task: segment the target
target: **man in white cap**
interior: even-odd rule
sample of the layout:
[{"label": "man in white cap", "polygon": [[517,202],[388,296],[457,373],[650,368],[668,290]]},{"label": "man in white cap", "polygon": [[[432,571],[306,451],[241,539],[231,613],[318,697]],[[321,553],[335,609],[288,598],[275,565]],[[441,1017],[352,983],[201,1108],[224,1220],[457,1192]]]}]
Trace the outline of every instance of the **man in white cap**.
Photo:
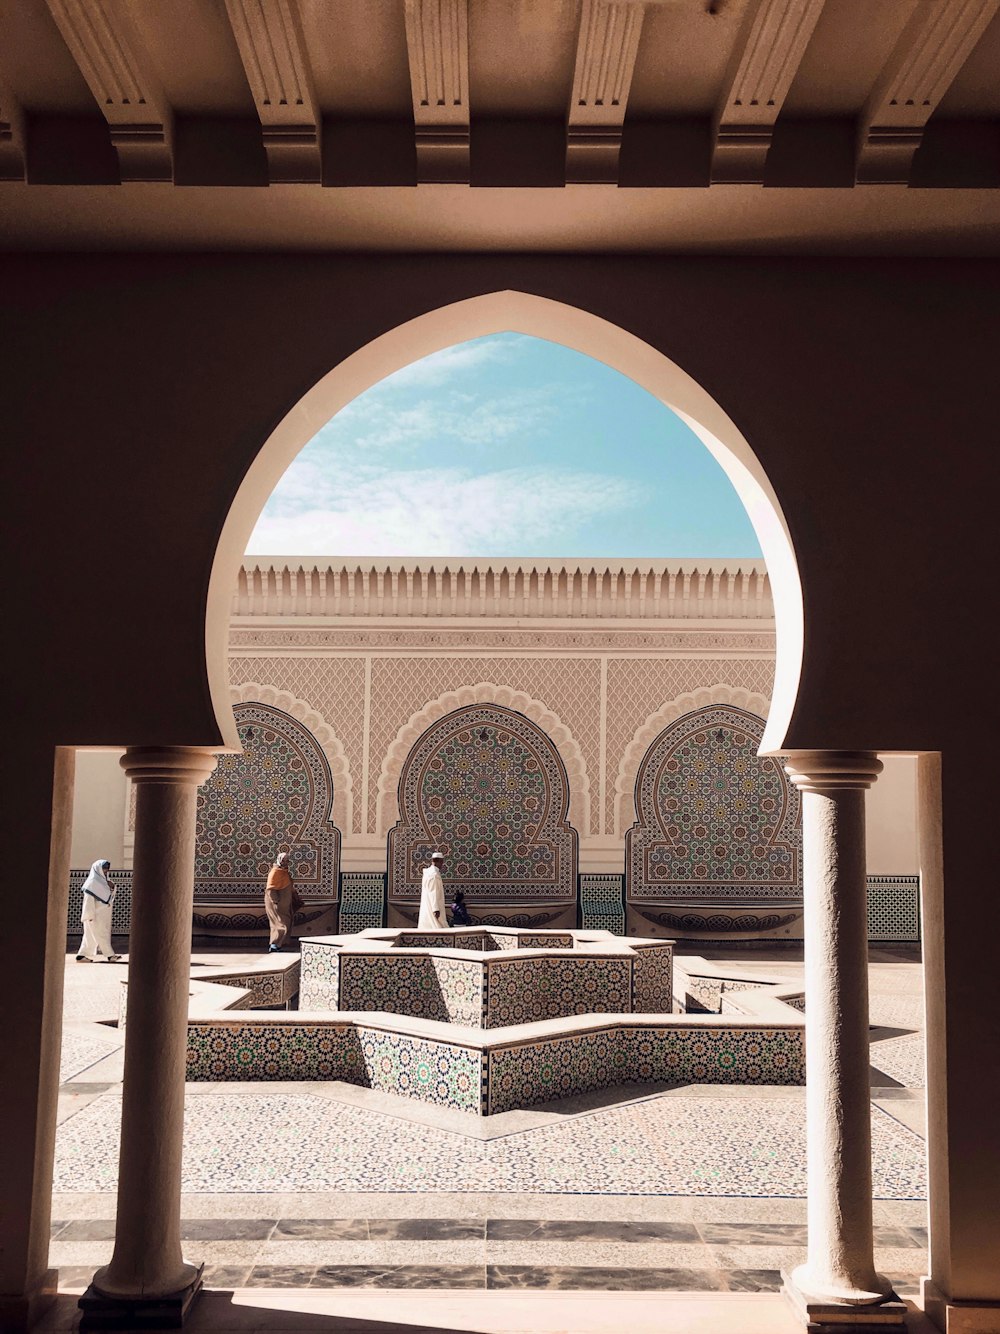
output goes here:
[{"label": "man in white cap", "polygon": [[423,869],[418,930],[435,930],[447,928],[444,887],[441,873],[444,861],[443,854],[437,850],[430,854],[430,863]]}]

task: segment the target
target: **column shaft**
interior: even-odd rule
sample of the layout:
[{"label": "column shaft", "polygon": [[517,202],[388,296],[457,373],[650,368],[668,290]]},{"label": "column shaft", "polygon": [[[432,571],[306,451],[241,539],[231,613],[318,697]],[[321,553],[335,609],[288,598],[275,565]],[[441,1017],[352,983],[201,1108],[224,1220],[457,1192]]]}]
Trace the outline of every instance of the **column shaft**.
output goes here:
[{"label": "column shaft", "polygon": [[867,929],[864,794],[883,766],[873,754],[817,752],[790,756],[785,766],[803,801],[803,844],[807,1077],[808,1261],[792,1275],[799,1292],[818,1302],[863,1306],[883,1302],[892,1287],[875,1272],[873,1248],[868,1020]]},{"label": "column shaft", "polygon": [[136,785],[136,827],[116,1239],[111,1263],[95,1275],[94,1288],[103,1296],[146,1299],[172,1295],[190,1286],[199,1270],[183,1260],[180,1239],[180,1194],[197,787],[214,769],[215,757],[197,750],[150,751],[133,748],[121,761]]}]

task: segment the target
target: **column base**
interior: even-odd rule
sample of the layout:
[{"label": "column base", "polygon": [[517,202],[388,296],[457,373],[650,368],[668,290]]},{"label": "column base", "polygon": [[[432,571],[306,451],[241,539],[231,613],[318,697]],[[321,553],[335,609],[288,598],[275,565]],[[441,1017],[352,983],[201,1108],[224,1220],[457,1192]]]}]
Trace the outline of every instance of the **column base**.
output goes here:
[{"label": "column base", "polygon": [[810,1334],[882,1334],[886,1331],[905,1330],[907,1306],[892,1290],[881,1302],[863,1305],[836,1303],[826,1299],[814,1297],[800,1288],[792,1274],[782,1270],[783,1293]]},{"label": "column base", "polygon": [[192,1281],[183,1289],[177,1292],[157,1297],[127,1296],[108,1296],[98,1291],[92,1282],[77,1304],[83,1313],[79,1327],[81,1331],[100,1330],[142,1331],[146,1330],[179,1328],[183,1325],[193,1303],[202,1289],[204,1264],[198,1266]]},{"label": "column base", "polygon": [[927,1317],[945,1334],[992,1334],[1000,1328],[1000,1302],[984,1301],[955,1301],[944,1294],[930,1278],[924,1277],[921,1282],[922,1303]]},{"label": "column base", "polygon": [[55,1300],[58,1292],[58,1270],[48,1268],[29,1290],[21,1294],[0,1296],[0,1329],[11,1334],[19,1334],[30,1329]]}]

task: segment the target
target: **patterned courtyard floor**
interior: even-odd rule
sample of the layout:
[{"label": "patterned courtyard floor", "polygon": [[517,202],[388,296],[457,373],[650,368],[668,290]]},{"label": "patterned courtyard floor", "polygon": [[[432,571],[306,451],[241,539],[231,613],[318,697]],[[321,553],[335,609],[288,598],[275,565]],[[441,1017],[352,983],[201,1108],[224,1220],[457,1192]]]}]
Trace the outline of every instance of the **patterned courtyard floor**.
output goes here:
[{"label": "patterned courtyard floor", "polygon": [[[194,1193],[347,1191],[364,1192],[483,1192],[790,1197],[805,1197],[805,1114],[802,1096],[756,1099],[667,1095],[623,1107],[611,1107],[484,1143],[321,1096],[227,1092],[195,1095],[188,1099],[183,1190]],[[55,1186],[56,1191],[112,1191],[116,1186],[120,1096],[110,1092],[92,1101],[59,1129]],[[881,1109],[872,1108],[875,1199],[921,1199],[926,1191],[922,1141]]]},{"label": "patterned courtyard floor", "polygon": [[[254,1085],[188,1085],[182,1211],[186,1251],[205,1263],[208,1287],[314,1289],[472,1288],[593,1291],[778,1292],[783,1270],[805,1259],[805,1105],[803,1089],[704,1087],[618,1091],[593,1105],[569,1102],[500,1120],[494,1132],[479,1133],[475,1117],[439,1118],[406,1101],[334,1084]],[[121,1036],[113,1026],[124,967],[75,968],[69,959],[50,1257],[65,1291],[81,1291],[112,1249],[121,1099]],[[920,967],[913,958],[874,959],[871,976],[872,1145],[876,1262],[902,1295],[913,1295],[927,1270]],[[802,967],[786,956],[743,966],[797,981]]]}]

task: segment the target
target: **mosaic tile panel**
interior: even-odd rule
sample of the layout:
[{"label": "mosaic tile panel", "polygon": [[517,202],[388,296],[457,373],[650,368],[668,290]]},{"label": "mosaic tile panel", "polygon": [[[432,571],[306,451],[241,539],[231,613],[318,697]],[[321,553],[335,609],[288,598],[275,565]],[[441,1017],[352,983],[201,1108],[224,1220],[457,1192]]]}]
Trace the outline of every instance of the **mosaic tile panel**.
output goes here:
[{"label": "mosaic tile panel", "polygon": [[298,993],[300,984],[300,963],[296,962],[278,971],[251,972],[237,976],[210,979],[228,985],[250,991],[247,1008],[271,1008],[285,1005]]},{"label": "mosaic tile panel", "polygon": [[340,911],[338,929],[339,934],[354,933],[383,926],[385,921],[385,876],[379,872],[343,872],[341,876],[340,899]]},{"label": "mosaic tile panel", "polygon": [[300,946],[301,952],[299,998],[299,1010],[312,1010],[335,1011],[339,1009],[339,977],[340,955],[336,948],[303,941]]},{"label": "mosaic tile panel", "polygon": [[399,784],[400,821],[388,832],[389,899],[418,901],[422,869],[435,847],[447,854],[448,890],[464,889],[472,905],[494,902],[515,903],[543,899],[575,903],[577,886],[578,838],[568,821],[569,790],[565,768],[552,741],[528,717],[498,705],[475,704],[456,710],[429,726],[404,763]]},{"label": "mosaic tile panel", "polygon": [[[129,935],[131,920],[132,870],[113,870],[109,874],[110,881],[116,891],[112,906],[112,935]],[[67,916],[67,935],[76,937],[82,933],[81,914],[83,902],[82,886],[89,872],[89,868],[71,870]]]},{"label": "mosaic tile panel", "polygon": [[626,923],[624,903],[624,876],[613,874],[581,874],[579,878],[579,897],[580,925],[582,929],[602,929],[624,936],[626,931]]},{"label": "mosaic tile panel", "polygon": [[487,965],[486,1028],[495,1028],[590,1013],[627,1013],[631,1006],[631,959],[578,958],[534,956],[529,958],[491,959]]},{"label": "mosaic tile panel", "polygon": [[340,961],[340,1009],[351,1011],[379,1010],[468,1026],[481,1026],[483,1011],[484,971],[482,962],[476,959],[451,959],[427,955],[343,954]]},{"label": "mosaic tile panel", "polygon": [[266,1025],[261,1023],[225,1024],[189,1024],[186,1079],[193,1081],[245,1080],[250,1081],[336,1079],[354,1083],[363,1082],[357,1037],[352,1027],[329,1024]]},{"label": "mosaic tile panel", "polygon": [[639,1081],[662,1080],[699,1083],[731,1083],[776,1085],[801,1084],[805,1082],[805,1037],[802,1029],[671,1028],[667,1029],[622,1029],[627,1077]]},{"label": "mosaic tile panel", "polygon": [[673,950],[671,945],[633,946],[632,975],[632,998],[631,1009],[633,1013],[671,1013],[673,1009]]},{"label": "mosaic tile panel", "polygon": [[359,1032],[361,1053],[365,1077],[363,1082],[369,1087],[456,1110],[479,1114],[482,1109],[482,1085],[483,1057],[481,1051],[412,1036],[361,1028]]},{"label": "mosaic tile panel", "polygon": [[268,705],[249,701],[233,707],[244,753],[219,756],[215,772],[199,790],[196,833],[195,899],[261,897],[265,879],[278,851],[289,851],[297,886],[304,898],[337,899],[341,834],[332,821],[333,779],[325,752],[305,726],[287,713]]},{"label": "mosaic tile panel", "polygon": [[545,934],[534,934],[520,931],[515,942],[511,942],[509,937],[498,937],[502,942],[500,949],[523,949],[530,948],[537,949],[542,948],[557,949],[574,948],[574,937],[570,934],[549,933]]},{"label": "mosaic tile panel", "polygon": [[870,941],[919,941],[921,937],[919,876],[868,876],[868,933]]},{"label": "mosaic tile panel", "polygon": [[494,1114],[595,1090],[614,1086],[628,1081],[627,1058],[617,1030],[612,1029],[495,1049],[489,1052],[487,1113]]},{"label": "mosaic tile panel", "polygon": [[734,706],[715,705],[692,712],[670,724],[651,745],[640,766],[636,786],[638,821],[626,834],[627,895],[630,901],[669,900],[760,900],[801,898],[801,800],[776,760],[756,755],[764,725],[763,720]]},{"label": "mosaic tile panel", "polygon": [[[254,1194],[346,1192],[591,1195],[601,1193],[642,1196],[804,1198],[806,1194],[805,1106],[800,1096],[767,1098],[765,1115],[745,1115],[746,1104],[721,1097],[676,1094],[598,1110],[586,1116],[566,1118],[534,1130],[485,1141],[411,1122],[402,1135],[397,1117],[305,1093],[291,1094],[276,1088],[256,1095],[219,1090],[186,1099],[182,1190],[202,1194]],[[58,1126],[54,1186],[59,1193],[113,1193],[117,1186],[121,1094],[109,1092]],[[925,1146],[915,1134],[878,1109],[872,1109],[873,1195],[877,1200],[922,1200],[926,1198]],[[258,1144],[267,1125],[269,1153],[248,1153],[247,1146]]]}]

